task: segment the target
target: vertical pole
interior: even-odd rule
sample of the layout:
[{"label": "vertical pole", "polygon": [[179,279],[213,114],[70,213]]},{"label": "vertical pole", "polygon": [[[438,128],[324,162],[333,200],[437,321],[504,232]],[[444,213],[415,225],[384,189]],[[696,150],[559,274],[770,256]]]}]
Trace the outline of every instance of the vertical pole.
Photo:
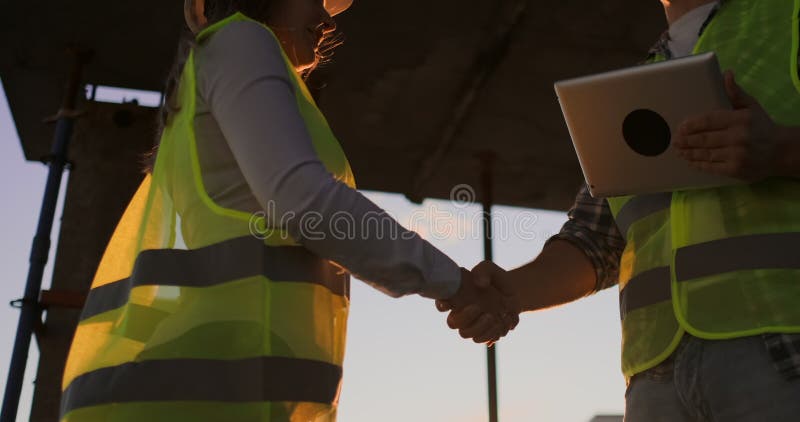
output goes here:
[{"label": "vertical pole", "polygon": [[[479,155],[481,162],[482,202],[483,206],[484,260],[493,260],[492,233],[492,216],[491,211],[493,203],[493,175],[492,170],[494,155],[490,152],[484,152]],[[498,409],[497,386],[496,363],[496,351],[497,345],[487,347],[487,363],[489,406],[489,422],[498,422]]]},{"label": "vertical pole", "polygon": [[38,301],[45,266],[48,258],[50,246],[50,237],[64,168],[67,161],[67,151],[74,124],[76,99],[80,89],[83,65],[88,56],[72,51],[73,61],[62,105],[57,115],[55,137],[48,163],[49,169],[42,206],[29,260],[30,264],[24,295],[19,301],[21,312],[10,364],[2,409],[0,413],[0,422],[14,422],[16,418],[24,377],[33,329],[41,322],[41,310]]}]

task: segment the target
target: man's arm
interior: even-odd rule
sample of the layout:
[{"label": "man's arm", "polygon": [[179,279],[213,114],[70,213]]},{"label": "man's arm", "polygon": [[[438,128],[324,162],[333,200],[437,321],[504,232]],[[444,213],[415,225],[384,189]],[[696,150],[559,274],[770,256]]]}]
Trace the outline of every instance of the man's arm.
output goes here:
[{"label": "man's arm", "polygon": [[[575,203],[568,213],[569,219],[558,234],[549,240],[538,257],[530,263],[511,271],[506,272],[495,264],[487,261],[478,264],[473,270],[473,276],[477,285],[493,285],[506,295],[515,311],[521,312],[547,308],[570,302],[617,284],[619,261],[625,242],[618,230],[610,209],[605,199],[592,197],[584,185],[577,195]],[[463,338],[475,338],[482,335],[480,325],[474,322],[482,315],[476,306],[453,310],[447,319],[450,327],[458,330]],[[437,302],[439,309],[443,311],[451,309],[450,303]]]},{"label": "man's arm", "polygon": [[551,307],[571,302],[594,293],[597,279],[596,271],[591,261],[584,252],[571,242],[565,240],[557,239],[547,244],[537,258],[531,262],[516,269],[503,273],[498,272],[495,276],[494,282],[504,286],[513,291],[518,300],[520,311],[532,311]]}]

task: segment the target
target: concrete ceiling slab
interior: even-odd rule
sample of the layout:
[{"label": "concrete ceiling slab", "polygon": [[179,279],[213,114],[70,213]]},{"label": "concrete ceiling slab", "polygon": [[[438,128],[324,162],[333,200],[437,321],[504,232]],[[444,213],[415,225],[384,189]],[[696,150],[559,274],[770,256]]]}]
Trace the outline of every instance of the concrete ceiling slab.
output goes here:
[{"label": "concrete ceiling slab", "polygon": [[[337,20],[347,39],[331,60],[316,72],[309,83],[352,163],[360,188],[403,193],[416,200],[428,197],[447,198],[456,184],[480,185],[478,154],[489,150],[495,155],[494,178],[496,203],[563,210],[570,205],[582,176],[551,85],[557,80],[638,63],[666,24],[658,2],[625,0],[543,2],[538,0],[453,0],[388,2],[360,0]],[[27,159],[36,160],[47,154],[54,129],[41,121],[58,110],[68,67],[66,47],[91,48],[95,55],[86,72],[86,83],[159,91],[172,62],[182,22],[182,1],[103,2],[96,0],[65,2],[48,1],[5,2],[0,20],[0,73]]]}]

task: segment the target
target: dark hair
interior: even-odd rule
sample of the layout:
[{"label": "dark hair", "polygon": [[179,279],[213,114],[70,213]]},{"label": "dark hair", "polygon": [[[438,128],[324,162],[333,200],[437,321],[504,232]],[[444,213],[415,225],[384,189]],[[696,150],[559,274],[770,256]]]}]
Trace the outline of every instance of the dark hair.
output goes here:
[{"label": "dark hair", "polygon": [[[146,173],[152,172],[161,136],[164,129],[169,123],[171,116],[180,110],[178,95],[178,88],[186,62],[192,49],[196,47],[195,36],[184,22],[177,50],[176,57],[164,87],[164,101],[158,113],[158,129],[154,148],[144,156],[144,169]],[[241,12],[252,19],[266,23],[273,6],[280,1],[294,1],[292,0],[205,0],[205,9],[204,13],[209,25],[219,22],[237,12]],[[307,77],[319,65],[328,62],[335,48],[341,44],[343,38],[339,32],[326,34],[317,52],[318,56],[316,65],[304,72],[303,77]]]}]

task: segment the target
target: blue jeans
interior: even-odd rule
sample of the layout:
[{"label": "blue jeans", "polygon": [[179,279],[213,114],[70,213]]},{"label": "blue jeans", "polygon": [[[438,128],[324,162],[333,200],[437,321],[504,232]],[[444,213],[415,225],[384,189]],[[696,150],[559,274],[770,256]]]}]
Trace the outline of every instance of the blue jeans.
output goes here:
[{"label": "blue jeans", "polygon": [[696,422],[767,422],[800,421],[800,379],[789,379],[777,371],[760,335],[729,340],[704,340],[685,334],[683,340],[670,358],[655,367],[633,376],[626,391],[625,422]]}]

